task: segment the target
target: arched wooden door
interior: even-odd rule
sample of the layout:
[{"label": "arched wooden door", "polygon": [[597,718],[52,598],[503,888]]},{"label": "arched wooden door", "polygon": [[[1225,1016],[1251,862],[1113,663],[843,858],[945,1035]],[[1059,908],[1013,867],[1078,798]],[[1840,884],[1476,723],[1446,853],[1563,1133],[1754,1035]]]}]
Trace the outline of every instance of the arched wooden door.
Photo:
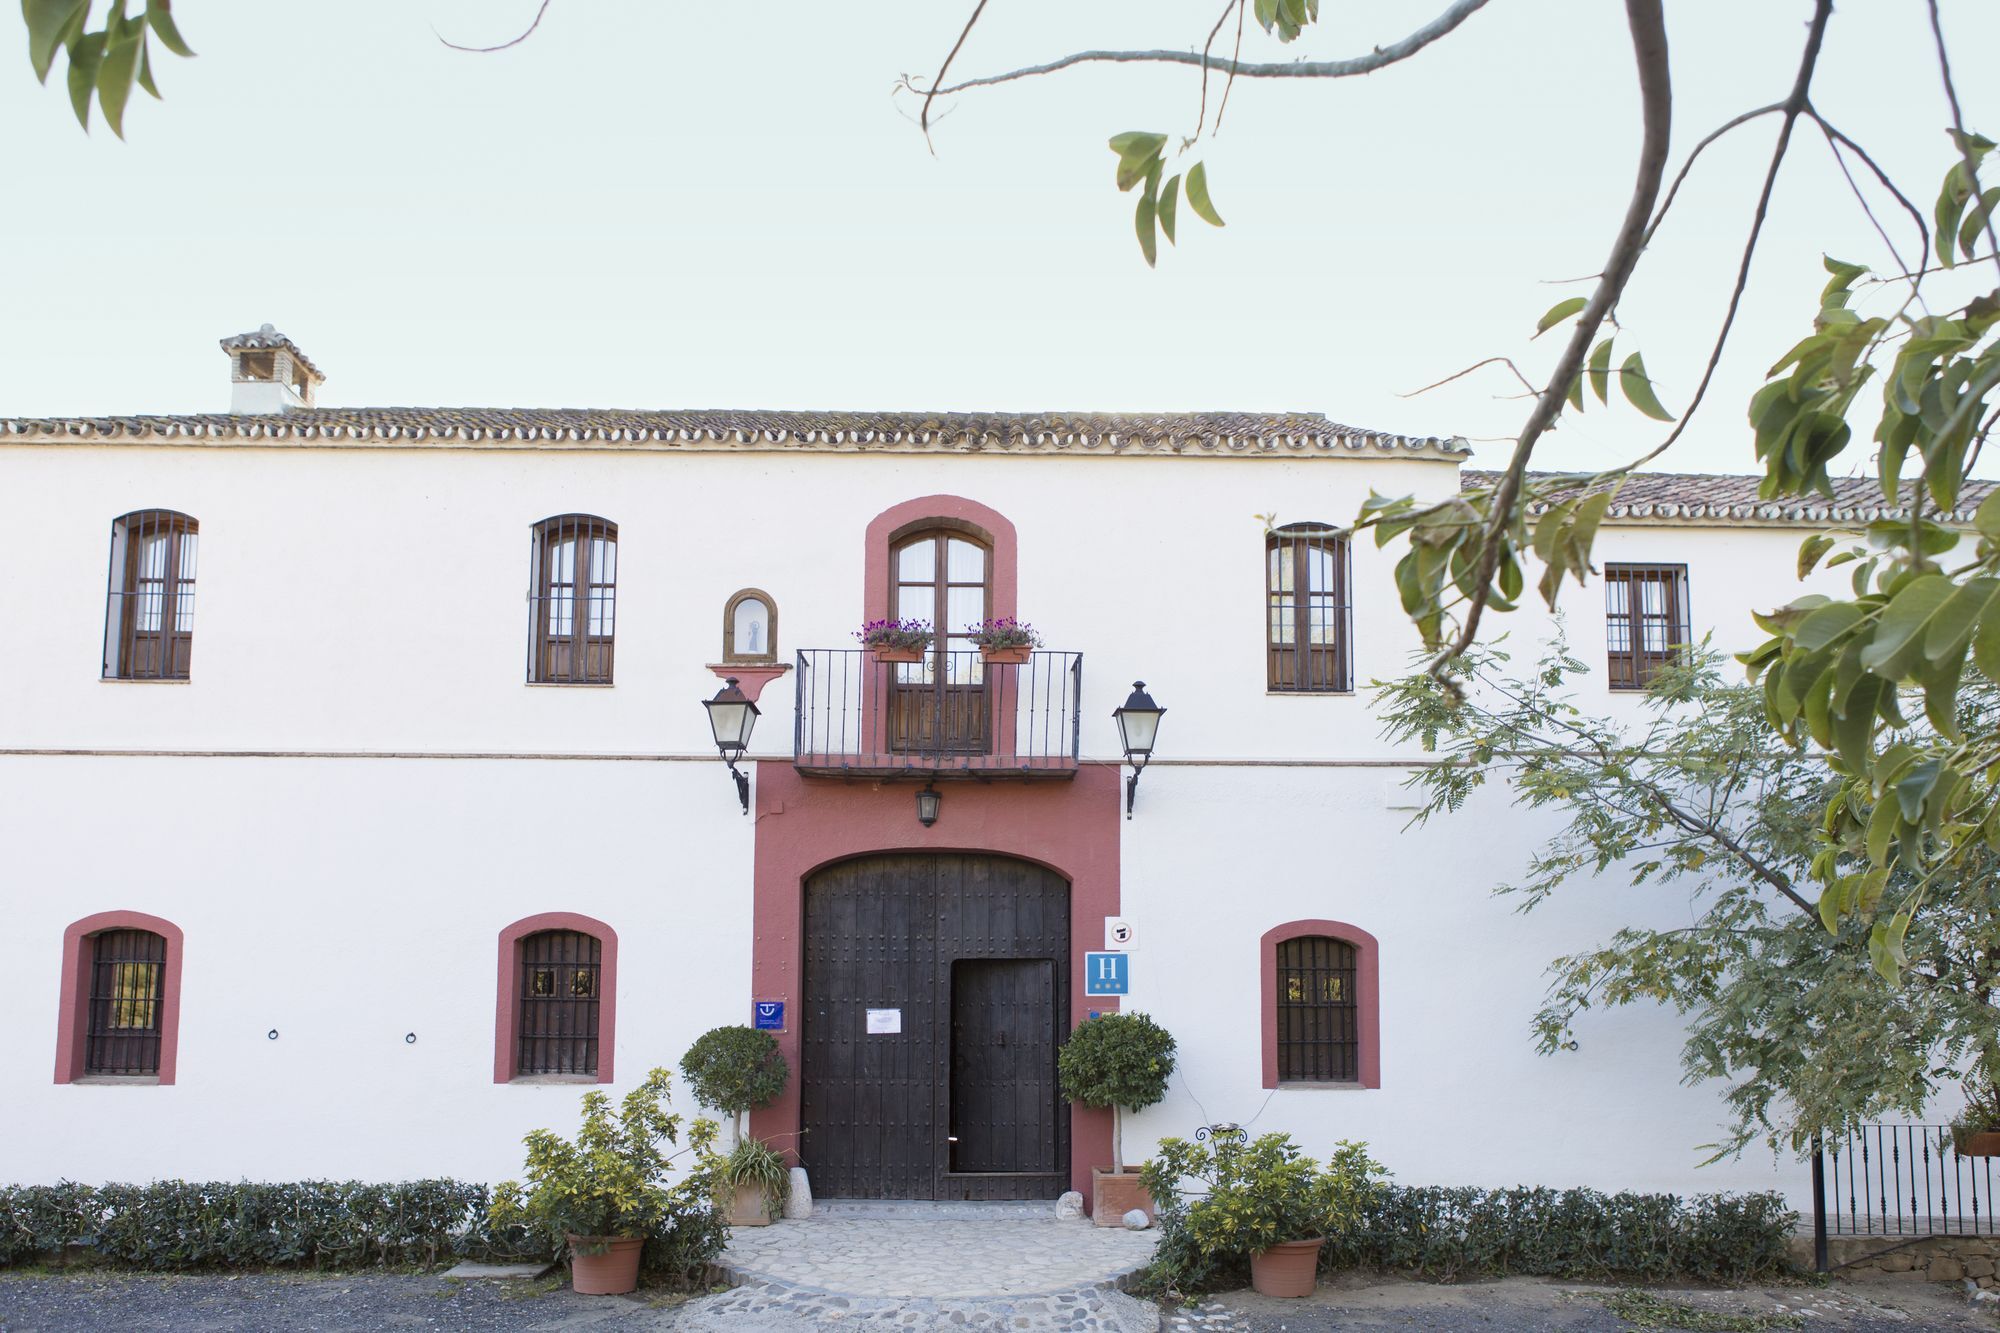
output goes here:
[{"label": "arched wooden door", "polygon": [[799,1149],[818,1196],[831,1198],[1052,1199],[1068,1188],[1069,1115],[1056,1087],[1055,1054],[1069,1015],[1069,885],[1048,869],[1010,858],[972,854],[892,853],[841,863],[815,875],[806,886],[801,1088],[803,1137]]}]

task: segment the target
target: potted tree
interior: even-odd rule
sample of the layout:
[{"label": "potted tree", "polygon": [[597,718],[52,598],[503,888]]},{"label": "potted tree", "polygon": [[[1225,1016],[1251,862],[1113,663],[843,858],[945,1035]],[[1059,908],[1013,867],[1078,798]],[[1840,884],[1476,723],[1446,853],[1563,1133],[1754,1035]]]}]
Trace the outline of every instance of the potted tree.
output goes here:
[{"label": "potted tree", "polygon": [[[667,1184],[668,1162],[660,1147],[677,1145],[682,1119],[666,1110],[671,1074],[657,1068],[624,1098],[615,1116],[608,1096],[601,1090],[590,1091],[582,1098],[582,1124],[574,1142],[542,1128],[526,1135],[525,1185],[513,1180],[496,1186],[488,1214],[495,1229],[526,1224],[569,1250],[574,1291],[586,1294],[620,1294],[634,1290],[645,1240],[675,1216],[677,1197]],[[715,1132],[712,1121],[696,1121],[690,1136],[697,1148],[705,1151]]]},{"label": "potted tree", "polygon": [[868,622],[854,635],[879,663],[921,663],[935,636],[930,622],[915,619],[905,620],[881,619]]},{"label": "potted tree", "polygon": [[1952,1146],[1960,1156],[2000,1157],[2000,1088],[1985,1072],[1986,1066],[1984,1060],[1964,1082],[1967,1102],[1951,1126]]},{"label": "potted tree", "polygon": [[[1197,1256],[1215,1272],[1223,1259],[1249,1257],[1254,1289],[1272,1297],[1305,1297],[1314,1289],[1319,1252],[1326,1238],[1353,1227],[1380,1186],[1382,1170],[1362,1144],[1341,1141],[1323,1169],[1285,1134],[1272,1132],[1244,1145],[1236,1136],[1220,1135],[1205,1144],[1166,1139],[1143,1173],[1151,1192],[1162,1200],[1163,1247],[1170,1245]],[[1181,1194],[1181,1182],[1192,1178],[1205,1187],[1191,1196]]]},{"label": "potted tree", "polygon": [[727,1203],[731,1226],[762,1226],[779,1217],[789,1193],[789,1173],[781,1156],[769,1146],[746,1135],[744,1114],[767,1105],[785,1090],[789,1067],[771,1034],[740,1025],[717,1027],[697,1038],[679,1065],[698,1103],[732,1116],[732,1148],[720,1165],[720,1180],[731,1193]]},{"label": "potted tree", "polygon": [[1025,664],[1033,650],[1041,645],[1042,639],[1031,624],[1008,617],[988,619],[968,627],[970,641],[979,648],[985,661],[994,664]]},{"label": "potted tree", "polygon": [[1066,1037],[1057,1059],[1062,1095],[1073,1103],[1113,1112],[1112,1170],[1092,1169],[1092,1219],[1100,1226],[1117,1226],[1128,1211],[1141,1208],[1151,1220],[1155,1215],[1154,1202],[1137,1173],[1127,1173],[1122,1157],[1122,1116],[1125,1109],[1139,1110],[1162,1101],[1174,1066],[1174,1037],[1143,1013],[1109,1013],[1081,1024]]}]

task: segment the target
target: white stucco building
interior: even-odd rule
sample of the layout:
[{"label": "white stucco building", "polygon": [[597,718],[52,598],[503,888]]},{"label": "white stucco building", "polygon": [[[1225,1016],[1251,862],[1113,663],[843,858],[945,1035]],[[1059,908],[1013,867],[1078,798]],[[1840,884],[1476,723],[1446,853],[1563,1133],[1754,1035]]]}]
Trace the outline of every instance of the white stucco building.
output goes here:
[{"label": "white stucco building", "polygon": [[[0,891],[14,985],[0,1040],[0,1180],[509,1176],[527,1129],[572,1126],[579,1081],[625,1087],[707,1030],[775,1002],[792,1084],[752,1127],[802,1156],[821,1196],[1051,1197],[1109,1161],[1109,1117],[1060,1105],[1050,1067],[1058,1034],[1096,1009],[1143,1008],[1177,1035],[1182,1061],[1168,1099],[1127,1125],[1127,1155],[1213,1120],[1291,1131],[1312,1148],[1359,1137],[1405,1182],[1691,1190],[1803,1187],[1804,1169],[1758,1157],[1697,1169],[1723,1115],[1715,1090],[1680,1085],[1676,1017],[1638,1007],[1588,1017],[1576,1053],[1538,1057],[1527,1034],[1549,961],[1641,915],[1685,915],[1675,893],[1574,892],[1525,919],[1492,896],[1551,828],[1493,795],[1419,833],[1404,833],[1407,760],[1382,740],[1365,683],[1402,673],[1415,646],[1382,551],[1337,535],[1371,491],[1440,496],[1461,485],[1461,446],[1357,431],[1313,415],[1043,416],[315,407],[320,371],[270,327],[226,342],[236,394],[231,415],[0,421],[0,503],[20,554],[0,596],[15,647],[0,665]],[[1750,610],[1791,599],[1803,510],[1754,504],[1751,479],[1662,476],[1635,482],[1599,537],[1598,560],[1657,619],[1640,630],[1747,644]],[[1046,643],[1022,664],[988,663],[960,636],[913,664],[878,664],[853,638],[867,619],[931,619],[954,635],[986,616],[1029,619]],[[1605,711],[1635,707],[1608,678],[1645,669],[1599,580],[1563,591],[1569,635]],[[742,813],[700,704],[731,675],[759,706]],[[1139,681],[1168,712],[1128,820],[1115,710]],[[1105,948],[1106,917],[1131,923],[1127,995],[1087,995],[1084,954]],[[1547,630],[1538,605],[1506,619],[1517,643]],[[927,826],[912,795],[930,784],[942,800]]]}]

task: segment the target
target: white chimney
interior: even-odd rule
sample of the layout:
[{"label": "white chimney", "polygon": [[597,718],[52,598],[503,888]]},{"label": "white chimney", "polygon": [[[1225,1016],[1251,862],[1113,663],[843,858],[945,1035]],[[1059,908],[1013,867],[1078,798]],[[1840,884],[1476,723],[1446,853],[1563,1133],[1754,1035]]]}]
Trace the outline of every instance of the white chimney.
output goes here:
[{"label": "white chimney", "polygon": [[266,323],[256,331],[222,339],[219,346],[230,356],[232,385],[231,414],[270,414],[313,407],[317,388],[326,378],[291,340]]}]

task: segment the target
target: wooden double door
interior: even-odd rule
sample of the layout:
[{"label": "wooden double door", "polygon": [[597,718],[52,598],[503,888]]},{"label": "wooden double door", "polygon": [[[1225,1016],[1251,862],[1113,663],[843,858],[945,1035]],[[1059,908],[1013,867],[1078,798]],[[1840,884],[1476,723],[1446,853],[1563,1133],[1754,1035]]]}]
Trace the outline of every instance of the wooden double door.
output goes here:
[{"label": "wooden double door", "polygon": [[1053,1199],[1068,1188],[1069,1114],[1057,1088],[1055,1057],[1069,1011],[1069,886],[1058,874],[1019,860],[973,854],[896,854],[844,862],[815,875],[806,885],[801,1088],[803,1137],[798,1149],[819,1196],[832,1198]]}]

